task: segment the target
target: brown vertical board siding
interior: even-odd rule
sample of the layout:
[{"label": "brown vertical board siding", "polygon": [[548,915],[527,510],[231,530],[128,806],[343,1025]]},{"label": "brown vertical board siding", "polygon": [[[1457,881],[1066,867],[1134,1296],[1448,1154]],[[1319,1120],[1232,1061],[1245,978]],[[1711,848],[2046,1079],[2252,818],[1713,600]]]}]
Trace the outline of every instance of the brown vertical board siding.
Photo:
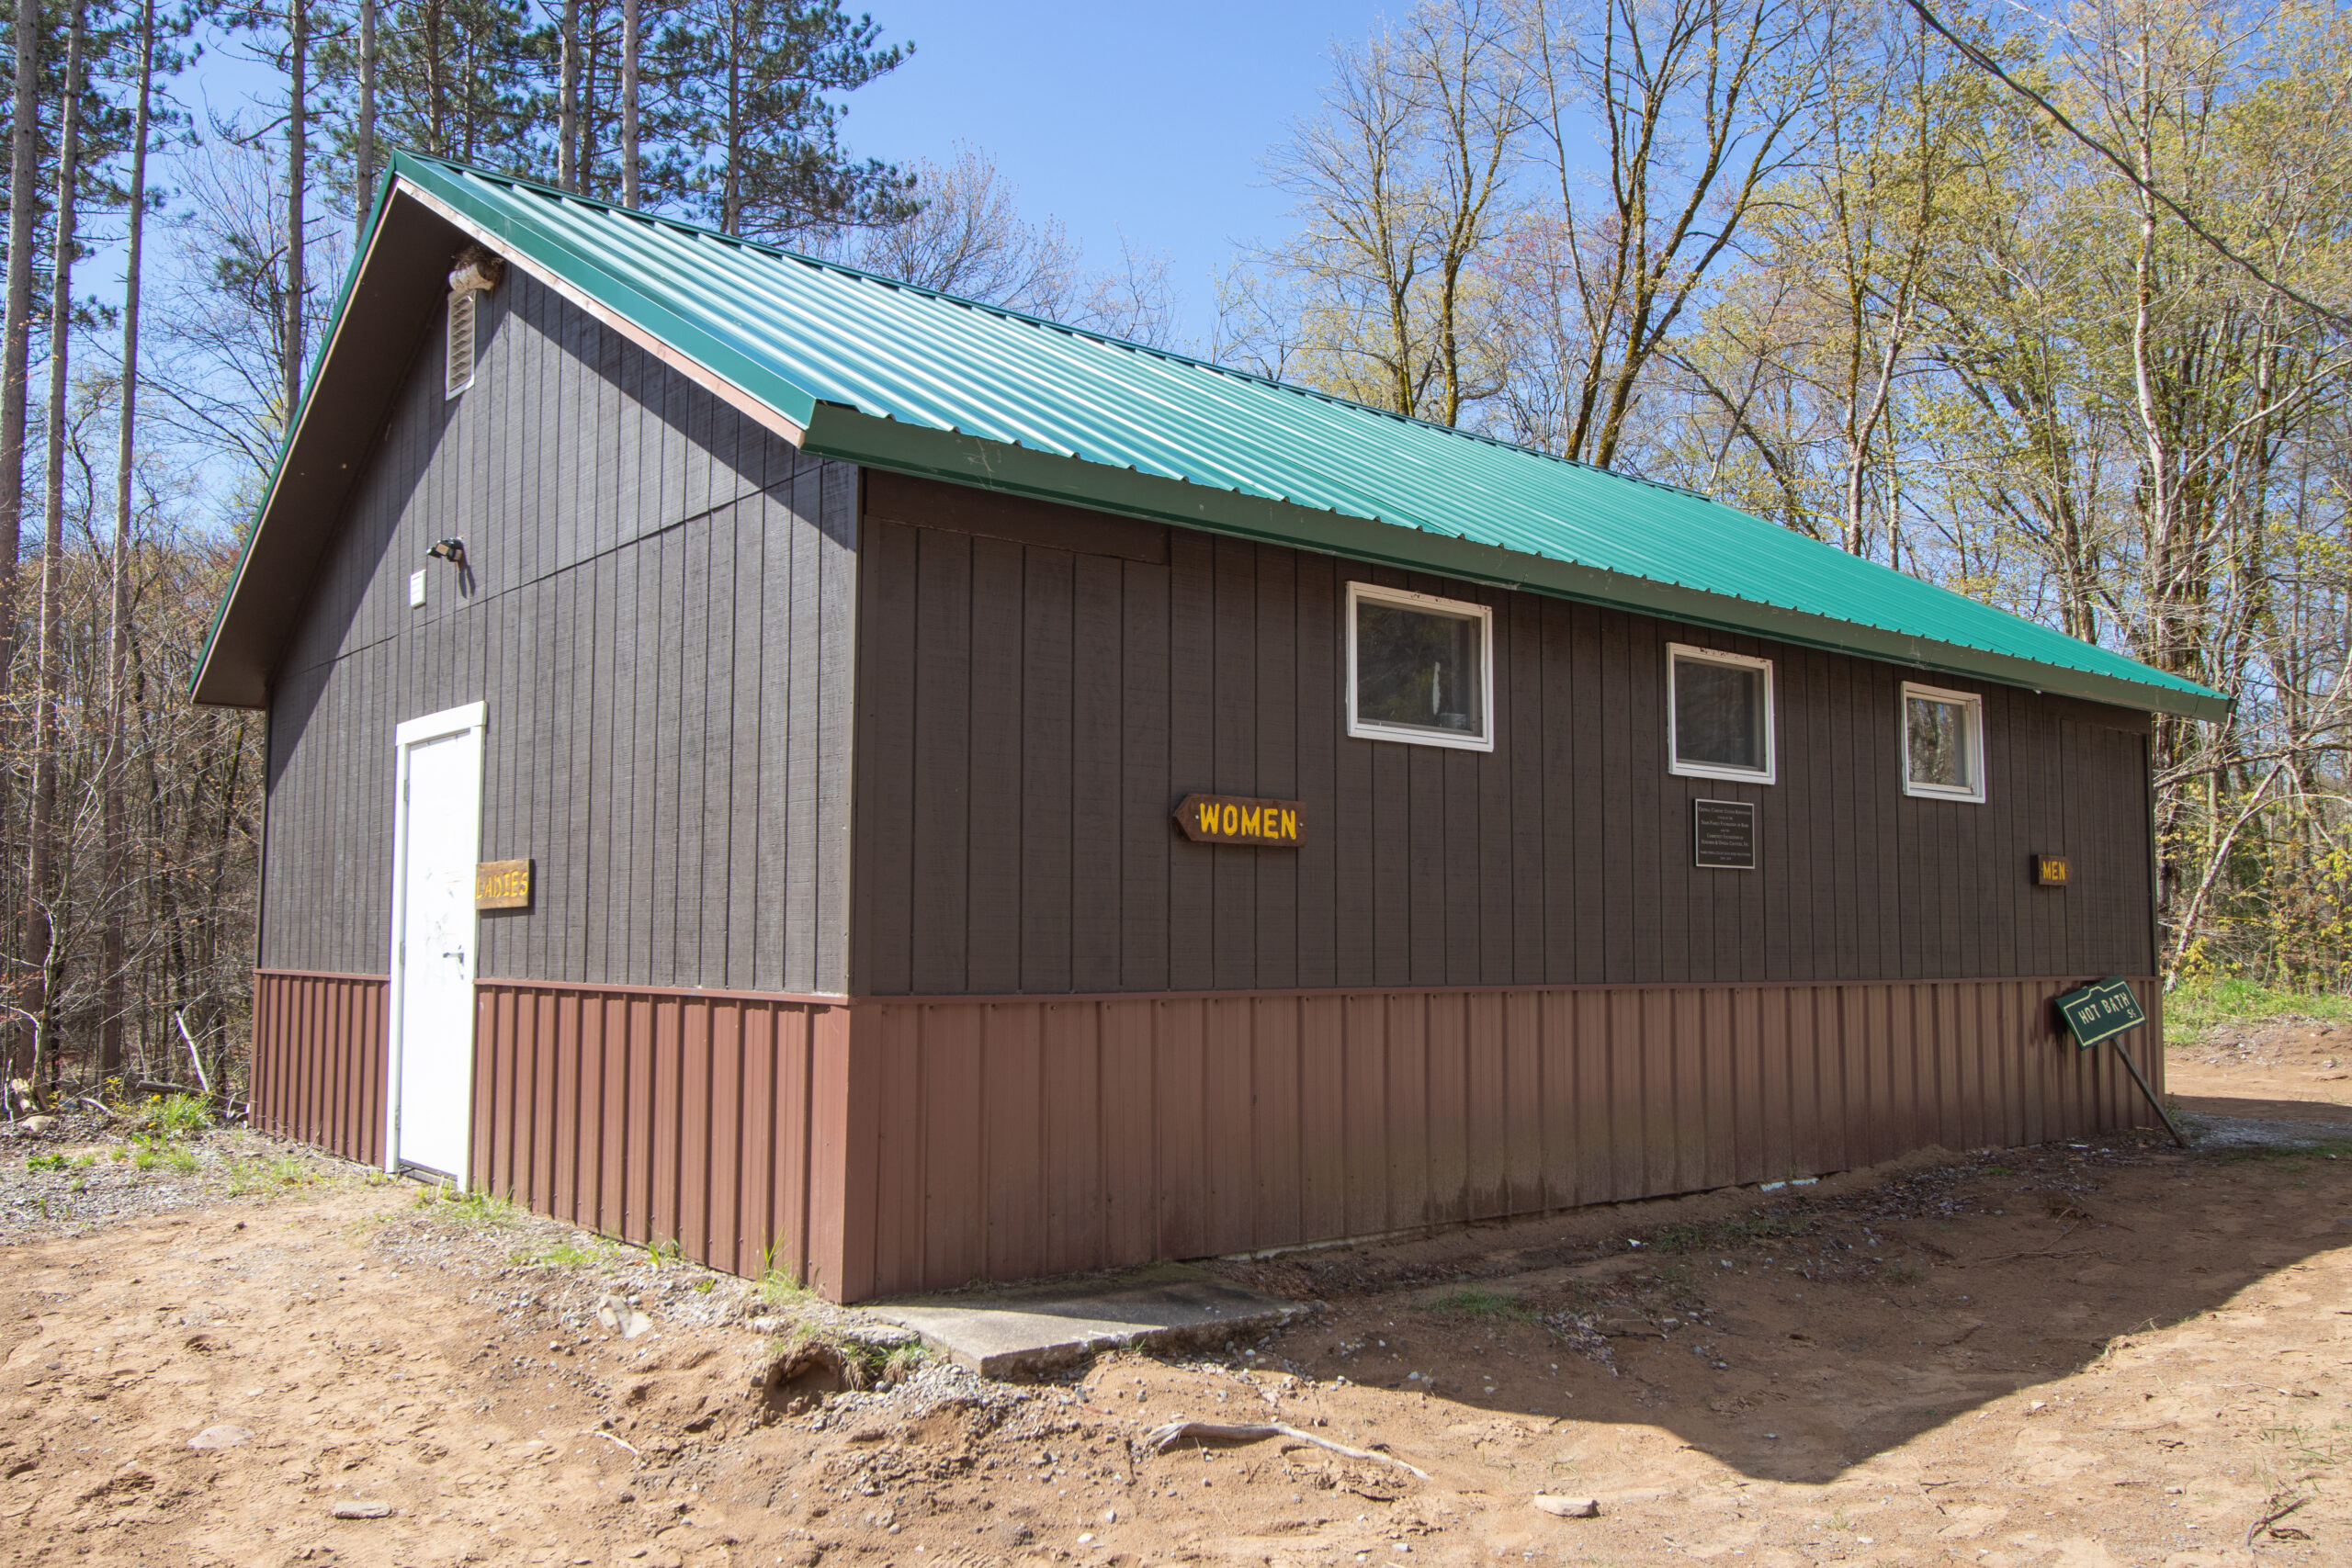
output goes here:
[{"label": "brown vertical board siding", "polygon": [[1171,861],[1180,841],[1160,814],[1173,806],[1164,783],[1176,766],[1172,748],[1169,631],[1170,574],[1167,567],[1122,562],[1121,728],[1122,867],[1117,917],[1121,979],[1117,989],[1152,991],[1168,988],[1170,975]]},{"label": "brown vertical board siding", "polygon": [[1093,556],[1072,557],[1070,764],[1069,876],[1069,987],[1086,992],[1117,989],[1122,985],[1119,908],[1123,886],[1124,743],[1121,724],[1121,623],[1123,563]]},{"label": "brown vertical board siding", "polygon": [[[1215,697],[1210,716],[1210,752],[1205,772],[1209,788],[1221,793],[1259,795],[1260,770],[1254,717],[1257,705],[1257,546],[1221,537],[1212,542],[1212,573],[1207,588],[1214,607],[1206,632],[1213,650],[1207,662],[1189,671],[1180,667],[1173,678],[1206,680]],[[1259,986],[1256,939],[1258,852],[1210,847],[1210,987],[1245,991]]]},{"label": "brown vertical board siding", "polygon": [[[261,969],[353,974],[380,971],[390,946],[392,731],[400,721],[481,698],[488,705],[481,839],[486,858],[527,854],[537,863],[535,907],[482,921],[478,973],[602,986],[658,978],[682,985],[845,992],[851,746],[848,666],[856,628],[854,469],[807,461],[805,494],[792,486],[797,455],[773,437],[712,413],[709,396],[583,320],[566,301],[518,275],[493,296],[481,373],[458,400],[440,395],[438,321],[421,323],[409,376],[336,529],[272,682]],[[801,738],[794,808],[756,809],[767,734]],[[407,579],[434,538],[467,538],[473,583],[432,562],[425,608],[407,605]],[[761,582],[798,545],[817,565],[785,595],[763,598]],[[702,505],[689,511],[684,427],[699,423]],[[807,622],[805,640],[768,642],[767,624]],[[786,987],[787,952],[805,955]]]},{"label": "brown vertical board siding", "polygon": [[[1013,605],[1019,612],[1019,707],[1013,735],[1018,743],[1020,776],[1014,817],[1020,822],[1017,983],[1008,988],[1024,992],[1067,992],[1073,988],[1073,903],[1077,880],[1073,872],[1072,816],[1077,798],[1076,774],[1080,752],[1074,736],[1076,558],[1062,550],[1025,549],[1023,580]],[[1087,761],[1094,765],[1115,750],[1096,746],[1086,749]]]},{"label": "brown vertical board siding", "polygon": [[[1295,557],[1295,679],[1290,694],[1298,798],[1328,803],[1336,799],[1336,752],[1341,742],[1340,728],[1328,721],[1340,693],[1340,614],[1334,562],[1324,557]],[[1332,987],[1341,983],[1340,911],[1334,905],[1341,841],[1335,819],[1314,824],[1294,854],[1296,863],[1292,916],[1296,934],[1296,986]],[[1351,847],[1347,859],[1361,859]]]},{"label": "brown vertical board siding", "polygon": [[1019,992],[1023,922],[1022,882],[1028,826],[1022,798],[1023,558],[1021,547],[992,539],[978,539],[971,548],[968,766],[971,811],[967,838],[969,877],[965,919],[968,991]]}]

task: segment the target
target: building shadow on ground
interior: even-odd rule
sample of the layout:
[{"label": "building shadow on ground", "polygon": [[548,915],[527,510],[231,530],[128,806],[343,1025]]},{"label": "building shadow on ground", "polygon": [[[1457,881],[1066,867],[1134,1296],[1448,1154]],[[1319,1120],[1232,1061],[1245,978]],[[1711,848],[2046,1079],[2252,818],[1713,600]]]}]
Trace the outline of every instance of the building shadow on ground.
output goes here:
[{"label": "building shadow on ground", "polygon": [[[1325,1301],[1330,1310],[1281,1337],[1274,1351],[1306,1372],[1514,1415],[1657,1426],[1752,1478],[1817,1483],[2017,1393],[2063,1382],[2132,1345],[2225,1306],[2250,1286],[2352,1242],[2352,1142],[2301,1149],[2244,1147],[2183,1153],[2155,1139],[2130,1135],[2092,1144],[1989,1152],[1876,1179],[1860,1172],[1802,1191],[1721,1193],[1243,1267],[1253,1284]],[[2126,1427],[2169,1425],[2186,1394],[2178,1375],[2148,1371]],[[2279,1380],[2286,1374],[2264,1368],[2235,1374]]]}]

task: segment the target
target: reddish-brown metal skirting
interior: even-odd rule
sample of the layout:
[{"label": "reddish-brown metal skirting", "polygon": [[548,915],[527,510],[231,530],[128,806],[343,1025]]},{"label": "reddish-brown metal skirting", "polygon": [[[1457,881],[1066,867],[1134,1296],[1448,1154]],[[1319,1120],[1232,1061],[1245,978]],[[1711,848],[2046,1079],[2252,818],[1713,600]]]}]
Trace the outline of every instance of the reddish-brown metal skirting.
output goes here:
[{"label": "reddish-brown metal skirting", "polygon": [[[842,1278],[849,1298],[1363,1235],[1853,1168],[1934,1144],[1956,1149],[2028,1143],[2154,1122],[2111,1053],[2080,1053],[2056,1031],[2050,999],[2073,979],[1868,984],[1414,990],[1161,997],[911,998],[855,1003],[852,1049],[865,1070],[856,1098],[874,1118],[852,1179],[873,1188],[872,1224],[854,1226]],[[2124,1041],[2161,1089],[2154,1029]],[[2157,988],[2141,978],[2132,984],[2154,1020]]]},{"label": "reddish-brown metal skirting", "polygon": [[[1934,1145],[1962,1150],[2080,1135],[2154,1120],[2110,1052],[2080,1053],[2058,1032],[2050,1000],[2081,977],[2019,980],[855,1000],[486,981],[479,984],[472,1182],[569,1222],[747,1274],[779,1266],[839,1300],[1366,1235],[1850,1168]],[[256,985],[256,1122],[362,1159],[381,1158],[383,979],[264,973]],[[2161,1091],[2160,995],[2145,977],[2132,981],[2156,1026],[2123,1040]]]},{"label": "reddish-brown metal skirting", "polygon": [[494,980],[478,983],[471,1183],[573,1224],[650,1247],[674,1244],[684,1256],[742,1275],[774,1267],[838,1292],[842,1240],[838,1201],[842,1110],[838,1066],[847,1033],[848,1008],[824,999],[635,987],[582,987]]},{"label": "reddish-brown metal skirting", "polygon": [[255,975],[254,1033],[249,1099],[255,1128],[314,1145],[354,1160],[378,1164],[383,1156],[388,984],[385,976],[264,970]]}]

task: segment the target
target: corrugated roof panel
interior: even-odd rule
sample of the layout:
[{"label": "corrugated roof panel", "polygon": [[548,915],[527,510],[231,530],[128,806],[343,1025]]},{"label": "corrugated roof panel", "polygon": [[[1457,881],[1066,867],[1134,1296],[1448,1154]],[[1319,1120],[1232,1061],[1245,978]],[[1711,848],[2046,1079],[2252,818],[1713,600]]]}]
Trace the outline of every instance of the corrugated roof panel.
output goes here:
[{"label": "corrugated roof panel", "polygon": [[[1150,502],[1170,518],[1387,560],[1413,553],[1387,526],[1508,552],[1528,565],[1482,567],[1480,575],[1583,596],[1668,605],[1640,585],[1673,591],[1670,606],[1687,617],[2030,684],[2048,671],[2052,688],[2210,717],[2227,708],[2210,690],[1694,495],[1165,354],[1113,341],[454,164],[397,153],[391,174],[534,265],[595,298],[807,429],[808,450],[891,467],[898,449],[930,454],[895,465],[951,474],[1119,511],[1105,468],[1186,487],[1187,501]],[[1065,459],[1012,484],[958,437]],[[1836,626],[1871,628],[1877,637],[1840,636]],[[1573,585],[1543,561],[1580,573]]]}]

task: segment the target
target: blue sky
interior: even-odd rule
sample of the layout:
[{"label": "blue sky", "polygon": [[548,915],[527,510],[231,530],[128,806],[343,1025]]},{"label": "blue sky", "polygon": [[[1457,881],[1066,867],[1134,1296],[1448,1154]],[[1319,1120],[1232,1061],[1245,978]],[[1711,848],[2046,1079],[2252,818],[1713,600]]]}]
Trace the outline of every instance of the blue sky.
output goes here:
[{"label": "blue sky", "polygon": [[1058,217],[1095,268],[1116,262],[1122,234],[1139,249],[1168,254],[1189,333],[1204,337],[1213,308],[1212,283],[1238,243],[1279,234],[1286,198],[1266,186],[1261,163],[1295,118],[1311,112],[1329,76],[1332,41],[1359,39],[1404,7],[1364,0],[1203,0],[1186,6],[1036,0],[1016,6],[941,0],[871,0],[868,7],[889,39],[915,40],[918,52],[899,73],[852,96],[845,138],[856,152],[894,160],[946,157],[959,140],[986,152],[1018,190],[1026,217]]}]

